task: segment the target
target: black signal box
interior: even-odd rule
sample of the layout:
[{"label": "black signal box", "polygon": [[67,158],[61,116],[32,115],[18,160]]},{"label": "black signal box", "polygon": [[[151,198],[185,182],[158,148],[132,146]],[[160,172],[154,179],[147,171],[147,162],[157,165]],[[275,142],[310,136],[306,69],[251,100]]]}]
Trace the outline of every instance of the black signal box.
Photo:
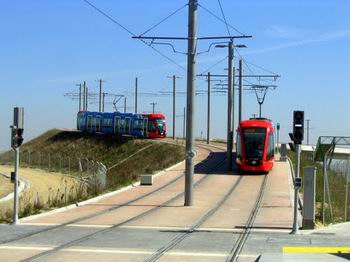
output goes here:
[{"label": "black signal box", "polygon": [[295,144],[302,144],[302,142],[304,138],[304,111],[294,111],[293,114],[293,136],[294,140],[293,140]]}]

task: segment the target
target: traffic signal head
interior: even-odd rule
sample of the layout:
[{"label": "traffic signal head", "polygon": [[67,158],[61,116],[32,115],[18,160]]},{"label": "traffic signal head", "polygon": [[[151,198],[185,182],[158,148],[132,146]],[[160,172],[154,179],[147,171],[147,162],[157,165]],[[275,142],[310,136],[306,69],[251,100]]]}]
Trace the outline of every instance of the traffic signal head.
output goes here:
[{"label": "traffic signal head", "polygon": [[297,144],[301,144],[303,140],[304,136],[304,111],[294,111],[293,114],[293,133],[294,143]]},{"label": "traffic signal head", "polygon": [[16,148],[20,147],[23,142],[24,139],[23,136],[24,129],[20,128],[19,129],[15,128],[12,128],[11,133],[11,146],[12,148]]}]

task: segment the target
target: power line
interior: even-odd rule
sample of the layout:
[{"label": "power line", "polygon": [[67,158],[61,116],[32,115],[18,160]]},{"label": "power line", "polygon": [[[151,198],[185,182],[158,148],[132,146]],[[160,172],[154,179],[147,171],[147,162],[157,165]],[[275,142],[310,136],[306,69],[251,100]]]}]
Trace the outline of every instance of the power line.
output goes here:
[{"label": "power line", "polygon": [[215,67],[219,64],[222,63],[222,62],[227,60],[227,54],[225,57],[221,59],[217,62],[209,67],[200,74],[204,74],[206,73],[210,70]]},{"label": "power line", "polygon": [[224,23],[225,23],[228,34],[231,35],[227,21],[222,7],[221,2],[222,1],[218,0],[219,8],[220,6],[221,13],[223,17]]},{"label": "power line", "polygon": [[[200,7],[207,12],[220,21],[224,23],[226,22],[221,18],[208,9],[206,8],[202,5],[198,3],[199,8]],[[238,30],[238,29],[227,23],[227,25],[238,33],[242,35],[246,35],[245,34]]]},{"label": "power line", "polygon": [[[127,28],[117,21],[112,17],[96,6],[87,0],[81,0],[90,6],[98,12],[107,18],[112,22],[120,27],[132,36],[136,37],[137,35],[135,34]],[[154,50],[157,53],[166,59],[182,69],[186,71],[186,68],[181,65],[174,60],[163,53],[149,44],[145,41],[141,39],[138,39],[147,46]]]},{"label": "power line", "polygon": [[247,63],[260,69],[264,71],[272,74],[277,74],[261,66],[255,64],[246,60],[246,64]]},{"label": "power line", "polygon": [[155,28],[168,19],[180,11],[187,6],[189,5],[187,3],[185,4],[166,17],[159,22],[157,23],[149,29],[144,32],[145,33],[140,34],[140,36],[142,36],[149,32]]}]

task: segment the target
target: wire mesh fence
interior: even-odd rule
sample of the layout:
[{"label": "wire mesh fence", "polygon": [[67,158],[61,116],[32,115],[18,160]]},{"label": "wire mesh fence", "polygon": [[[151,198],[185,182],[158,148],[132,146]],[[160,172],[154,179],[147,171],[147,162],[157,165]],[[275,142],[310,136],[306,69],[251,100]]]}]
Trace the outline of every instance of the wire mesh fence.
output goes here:
[{"label": "wire mesh fence", "polygon": [[[51,152],[29,151],[22,151],[20,154],[20,167],[36,168],[47,171],[48,173],[52,172],[64,174],[66,176],[74,178],[77,182],[74,186],[75,190],[87,193],[97,194],[105,189],[107,185],[107,168],[103,163],[85,158],[74,158],[57,154],[52,154]],[[0,164],[5,165],[13,165],[14,161],[14,154],[10,151],[0,156]],[[65,188],[65,192],[64,195],[66,199],[68,195],[67,190],[74,190]],[[49,199],[52,199],[52,190],[49,190]],[[37,196],[33,197],[37,199]]]},{"label": "wire mesh fence", "polygon": [[324,177],[324,184],[323,182],[324,190],[324,194],[322,206],[323,211],[322,215],[324,224],[337,223],[341,222],[350,221],[349,189],[350,175],[350,157],[344,159],[334,159],[327,158],[323,165]]}]

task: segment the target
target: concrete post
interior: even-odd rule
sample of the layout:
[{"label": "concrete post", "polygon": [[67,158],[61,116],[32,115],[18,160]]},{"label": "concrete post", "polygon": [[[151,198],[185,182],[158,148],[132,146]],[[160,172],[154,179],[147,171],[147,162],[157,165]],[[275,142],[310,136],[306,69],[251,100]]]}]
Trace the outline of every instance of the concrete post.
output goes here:
[{"label": "concrete post", "polygon": [[303,204],[303,216],[302,225],[303,229],[314,229],[315,225],[315,203],[316,181],[316,168],[314,167],[307,167],[305,168],[304,169],[304,177]]},{"label": "concrete post", "polygon": [[185,197],[184,206],[193,206],[193,184],[194,164],[193,160],[195,156],[194,145],[194,133],[195,101],[196,77],[196,68],[197,46],[197,18],[198,0],[189,0],[188,25],[188,39],[187,72],[187,108],[186,106],[187,113],[186,122],[187,120],[186,129],[186,152],[185,175]]},{"label": "concrete post", "polygon": [[284,142],[282,145],[281,143],[280,154],[280,161],[286,161],[287,159],[287,146]]}]

